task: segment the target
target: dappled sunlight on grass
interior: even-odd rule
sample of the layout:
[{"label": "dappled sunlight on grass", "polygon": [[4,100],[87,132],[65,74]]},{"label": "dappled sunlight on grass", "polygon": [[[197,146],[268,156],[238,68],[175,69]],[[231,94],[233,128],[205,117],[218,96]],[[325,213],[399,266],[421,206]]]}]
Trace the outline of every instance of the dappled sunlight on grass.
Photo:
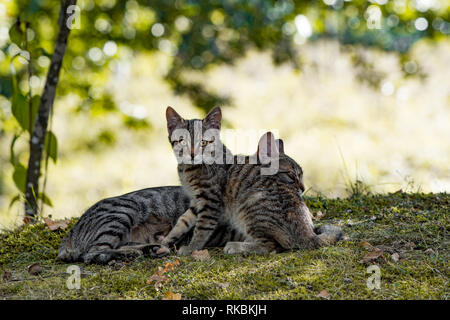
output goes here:
[{"label": "dappled sunlight on grass", "polygon": [[[346,199],[309,198],[308,203],[314,212],[319,208],[327,218],[319,223],[332,223],[337,219],[342,222],[350,219],[361,223],[343,226],[347,239],[333,246],[312,250],[302,250],[270,255],[226,256],[219,248],[209,249],[210,259],[196,262],[192,257],[179,257],[173,254],[162,259],[139,258],[129,263],[105,266],[78,264],[82,271],[81,290],[68,290],[65,285],[68,276],[65,272],[68,266],[56,259],[58,247],[67,230],[50,231],[44,224],[29,225],[10,233],[0,234],[0,274],[7,270],[12,274],[12,281],[1,282],[0,298],[49,299],[162,299],[167,292],[179,293],[183,299],[318,299],[317,295],[324,290],[330,295],[330,299],[443,299],[448,298],[447,286],[449,271],[447,266],[449,245],[444,229],[448,223],[449,197],[445,194],[432,195],[396,193],[395,194]],[[158,291],[153,284],[146,282],[165,263],[173,263],[177,258],[181,262],[167,274],[168,280]],[[380,289],[370,290],[367,286],[367,280],[370,275],[367,271],[368,265],[377,265],[381,271]],[[369,251],[360,244],[364,241],[384,250],[383,255],[376,260],[365,263],[361,260]],[[28,275],[28,265],[39,262],[43,270],[39,276]],[[398,252],[400,259],[395,262],[390,255]]]}]

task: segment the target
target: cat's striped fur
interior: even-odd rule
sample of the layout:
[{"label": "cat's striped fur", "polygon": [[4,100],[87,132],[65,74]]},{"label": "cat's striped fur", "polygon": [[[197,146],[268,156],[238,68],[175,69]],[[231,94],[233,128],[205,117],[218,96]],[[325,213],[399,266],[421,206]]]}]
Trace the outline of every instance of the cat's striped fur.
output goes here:
[{"label": "cat's striped fur", "polygon": [[[189,208],[190,199],[180,186],[161,187],[149,188],[114,197],[101,200],[87,210],[63,240],[59,249],[58,258],[67,262],[81,261],[87,263],[106,263],[112,260],[129,260],[143,254],[148,254],[153,257],[161,256],[162,252],[157,252],[161,247],[157,245],[169,232],[176,223],[177,219]],[[221,225],[208,242],[208,246],[223,246],[231,239],[242,239],[242,237],[227,225]],[[188,236],[183,242],[189,242]]]},{"label": "cat's striped fur", "polygon": [[[319,234],[315,232],[310,213],[301,196],[303,188],[301,167],[283,152],[281,140],[278,148],[272,134],[268,134],[260,142],[259,147],[273,151],[269,154],[271,161],[279,161],[279,171],[273,175],[261,175],[261,169],[272,163],[264,164],[259,161],[250,162],[250,157],[245,158],[245,164],[191,164],[179,163],[178,172],[182,185],[193,199],[189,212],[181,217],[175,227],[161,243],[168,246],[180,239],[195,225],[193,237],[189,245],[180,248],[179,254],[190,254],[192,251],[202,249],[219,224],[229,224],[244,235],[245,242],[230,241],[224,248],[225,253],[243,253],[248,252],[261,253],[276,252],[303,247],[314,247],[327,243],[333,243],[341,238],[342,232],[338,227],[325,226],[316,230]],[[184,142],[190,152],[189,156],[193,159],[203,152],[205,147],[210,144],[215,144],[218,150],[227,150],[219,138],[207,141],[200,135],[211,129],[220,129],[221,113],[220,108],[215,108],[203,120],[184,120],[170,107],[165,111],[168,123],[169,139],[174,149],[179,144]],[[188,138],[174,139],[172,132],[177,129],[183,129],[190,133]],[[193,128],[199,127],[199,121],[202,129],[200,133]],[[262,144],[266,141],[270,142],[266,147]]]}]

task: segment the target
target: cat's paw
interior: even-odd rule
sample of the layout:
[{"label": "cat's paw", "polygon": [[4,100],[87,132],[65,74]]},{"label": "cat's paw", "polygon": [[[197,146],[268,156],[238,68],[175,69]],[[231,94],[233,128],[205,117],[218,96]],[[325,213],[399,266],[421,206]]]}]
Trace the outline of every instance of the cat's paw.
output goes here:
[{"label": "cat's paw", "polygon": [[241,243],[239,242],[228,242],[225,246],[223,250],[225,254],[238,254],[243,252],[242,248],[241,247]]},{"label": "cat's paw", "polygon": [[177,253],[179,253],[177,254],[183,256],[187,256],[191,255],[194,250],[192,247],[188,246],[182,246],[178,249]]},{"label": "cat's paw", "polygon": [[149,254],[151,257],[156,258],[160,258],[166,256],[170,254],[170,249],[167,247],[163,245],[157,244],[151,244],[146,246],[146,251],[145,249],[144,254]]}]

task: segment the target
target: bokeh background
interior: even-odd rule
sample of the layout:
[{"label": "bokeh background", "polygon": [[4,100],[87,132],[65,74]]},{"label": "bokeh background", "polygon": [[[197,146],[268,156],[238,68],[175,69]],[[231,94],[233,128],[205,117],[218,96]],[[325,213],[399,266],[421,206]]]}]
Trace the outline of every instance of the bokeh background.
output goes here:
[{"label": "bokeh background", "polygon": [[[79,0],[79,25],[71,31],[51,121],[51,129],[58,141],[57,160],[50,159],[42,178],[46,176],[45,191],[53,206],[44,205],[42,215],[58,218],[77,216],[98,200],[147,187],[178,184],[175,159],[168,143],[164,109],[170,105],[186,118],[201,117],[214,105],[222,106],[225,129],[275,129],[285,142],[285,149],[304,169],[307,194],[341,198],[359,192],[438,192],[450,190],[450,46],[449,1],[426,0],[362,1],[325,0],[317,1],[195,1],[145,1]],[[41,93],[58,29],[59,1],[0,1],[0,230],[21,225],[24,211],[17,179],[13,179],[16,169],[11,162],[11,143],[15,134],[20,136],[14,144],[13,153],[19,163],[26,164],[28,157],[28,136],[13,113],[14,79],[21,94],[35,96]],[[25,32],[27,50],[15,43],[11,31],[18,18],[29,23]],[[254,153],[257,141],[249,141],[246,148],[239,148],[233,139],[224,139],[233,152]],[[27,73],[30,63],[33,71],[32,76]]]}]

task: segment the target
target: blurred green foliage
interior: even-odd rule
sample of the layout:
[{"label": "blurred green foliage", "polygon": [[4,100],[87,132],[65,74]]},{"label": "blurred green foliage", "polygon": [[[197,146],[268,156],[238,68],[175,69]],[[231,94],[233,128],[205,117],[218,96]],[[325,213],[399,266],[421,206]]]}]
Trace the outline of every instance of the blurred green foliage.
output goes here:
[{"label": "blurred green foliage", "polygon": [[[136,52],[162,52],[172,60],[164,77],[176,93],[188,95],[196,106],[206,111],[216,104],[230,103],[230,97],[224,97],[208,91],[200,84],[185,78],[184,73],[190,70],[204,70],[217,64],[231,64],[252,48],[272,51],[275,64],[290,62],[301,68],[298,57],[302,43],[325,37],[337,38],[343,44],[372,46],[406,55],[412,44],[424,36],[434,41],[447,36],[450,32],[448,1],[426,0],[375,0],[369,1],[319,0],[315,1],[271,0],[212,0],[208,1],[192,0],[79,0],[74,11],[74,20],[57,92],[57,98],[74,95],[79,99],[79,106],[74,112],[90,112],[94,117],[109,112],[118,113],[123,119],[123,124],[131,128],[143,128],[151,126],[148,122],[125,113],[118,107],[104,85],[110,74],[117,71],[118,59],[126,59]],[[0,135],[11,134],[15,138],[32,129],[42,88],[33,83],[45,80],[58,30],[59,0],[17,0],[0,2],[5,18],[0,27],[8,30],[8,36],[0,41]],[[354,64],[361,66],[360,79],[376,86],[381,76],[371,71],[371,64],[355,54]],[[23,166],[14,156],[13,143],[11,149],[11,164],[15,166],[14,180],[20,191],[23,187]],[[46,149],[48,157],[56,161],[57,138],[51,133]],[[114,133],[104,131],[98,139],[106,144],[114,142]],[[418,71],[405,60],[405,74],[414,74]]]},{"label": "blurred green foliage", "polygon": [[[166,78],[176,92],[189,94],[197,106],[206,110],[225,99],[206,92],[200,85],[182,78],[182,72],[190,69],[201,70],[218,63],[231,63],[237,58],[242,57],[249,48],[267,49],[272,50],[275,63],[296,61],[298,48],[296,42],[302,41],[298,28],[310,28],[295,19],[299,15],[306,16],[312,29],[311,40],[323,37],[334,37],[346,44],[358,44],[376,46],[382,49],[406,52],[414,42],[423,37],[434,39],[447,36],[450,32],[448,2],[399,0],[353,1],[334,0],[312,1],[271,0],[227,1],[173,0],[122,1],[110,0],[79,0],[79,21],[75,21],[64,62],[64,75],[59,83],[58,96],[74,93],[83,98],[80,108],[84,110],[100,106],[111,112],[116,109],[109,93],[92,90],[93,86],[99,87],[109,74],[108,65],[117,58],[117,47],[127,47],[135,51],[161,51],[173,57],[172,67],[167,73]],[[46,58],[52,50],[56,38],[59,0],[19,0],[5,4],[11,23],[18,17],[28,25],[27,33],[33,73],[39,76],[45,74],[49,62]],[[23,44],[17,26],[13,23],[10,34],[10,40],[1,48],[5,56],[0,66],[1,85],[0,94],[8,98],[13,94],[12,76],[9,65],[15,54],[23,55]],[[16,65],[19,82],[26,74],[26,65]]]}]

